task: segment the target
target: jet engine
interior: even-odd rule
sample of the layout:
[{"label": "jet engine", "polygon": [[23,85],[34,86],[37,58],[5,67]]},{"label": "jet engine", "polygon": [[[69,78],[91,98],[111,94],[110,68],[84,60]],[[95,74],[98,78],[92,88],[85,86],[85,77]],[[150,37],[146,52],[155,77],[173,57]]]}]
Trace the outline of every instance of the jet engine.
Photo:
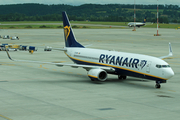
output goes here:
[{"label": "jet engine", "polygon": [[91,79],[91,80],[95,81],[93,80],[104,81],[107,79],[107,72],[105,70],[101,69],[91,69],[88,71],[88,75]]}]

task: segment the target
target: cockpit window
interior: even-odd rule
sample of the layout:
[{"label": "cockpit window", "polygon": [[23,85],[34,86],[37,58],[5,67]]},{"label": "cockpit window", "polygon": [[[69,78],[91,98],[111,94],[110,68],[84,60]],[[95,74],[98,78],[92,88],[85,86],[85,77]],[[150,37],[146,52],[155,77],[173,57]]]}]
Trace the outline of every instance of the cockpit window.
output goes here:
[{"label": "cockpit window", "polygon": [[156,65],[157,68],[161,68],[161,65]]},{"label": "cockpit window", "polygon": [[170,67],[170,65],[156,65],[157,68],[166,68]]}]

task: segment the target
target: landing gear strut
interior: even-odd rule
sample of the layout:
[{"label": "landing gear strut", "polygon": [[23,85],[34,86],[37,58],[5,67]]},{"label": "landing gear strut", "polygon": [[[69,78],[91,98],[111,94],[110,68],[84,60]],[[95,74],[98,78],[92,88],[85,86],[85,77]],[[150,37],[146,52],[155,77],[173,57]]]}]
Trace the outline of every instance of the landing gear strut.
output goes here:
[{"label": "landing gear strut", "polygon": [[163,82],[160,81],[156,81],[156,82],[155,88],[159,88],[158,89],[162,86],[159,84]]},{"label": "landing gear strut", "polygon": [[118,79],[122,80],[120,79],[126,79],[127,77],[128,76],[118,75]]}]

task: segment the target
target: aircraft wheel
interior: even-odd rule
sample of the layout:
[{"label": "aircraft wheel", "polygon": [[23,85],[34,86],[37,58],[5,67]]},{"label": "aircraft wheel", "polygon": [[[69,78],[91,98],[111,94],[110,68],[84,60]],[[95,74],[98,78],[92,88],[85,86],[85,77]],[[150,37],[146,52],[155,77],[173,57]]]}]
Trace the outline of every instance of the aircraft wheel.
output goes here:
[{"label": "aircraft wheel", "polygon": [[122,77],[121,75],[120,75],[118,75],[118,79],[120,79],[121,81]]},{"label": "aircraft wheel", "polygon": [[127,77],[128,76],[123,76],[123,79],[126,79]]},{"label": "aircraft wheel", "polygon": [[161,85],[157,83],[155,86],[155,88],[159,88],[158,89],[162,86]]}]

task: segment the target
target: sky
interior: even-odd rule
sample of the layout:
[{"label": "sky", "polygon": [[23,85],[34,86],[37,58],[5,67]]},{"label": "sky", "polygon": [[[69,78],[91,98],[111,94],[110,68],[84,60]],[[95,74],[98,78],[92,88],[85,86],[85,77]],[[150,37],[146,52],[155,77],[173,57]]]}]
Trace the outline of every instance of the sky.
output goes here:
[{"label": "sky", "polygon": [[[137,3],[135,4],[157,4],[157,0],[5,0],[0,0],[0,5],[11,4],[17,4],[21,3],[19,4],[26,3],[32,3],[49,4],[64,4],[73,5],[77,6],[75,5],[88,4],[90,3],[95,4],[134,4],[134,1]],[[164,4],[162,5],[166,4],[170,5],[171,4],[180,6],[180,0],[158,0],[158,4]]]}]

